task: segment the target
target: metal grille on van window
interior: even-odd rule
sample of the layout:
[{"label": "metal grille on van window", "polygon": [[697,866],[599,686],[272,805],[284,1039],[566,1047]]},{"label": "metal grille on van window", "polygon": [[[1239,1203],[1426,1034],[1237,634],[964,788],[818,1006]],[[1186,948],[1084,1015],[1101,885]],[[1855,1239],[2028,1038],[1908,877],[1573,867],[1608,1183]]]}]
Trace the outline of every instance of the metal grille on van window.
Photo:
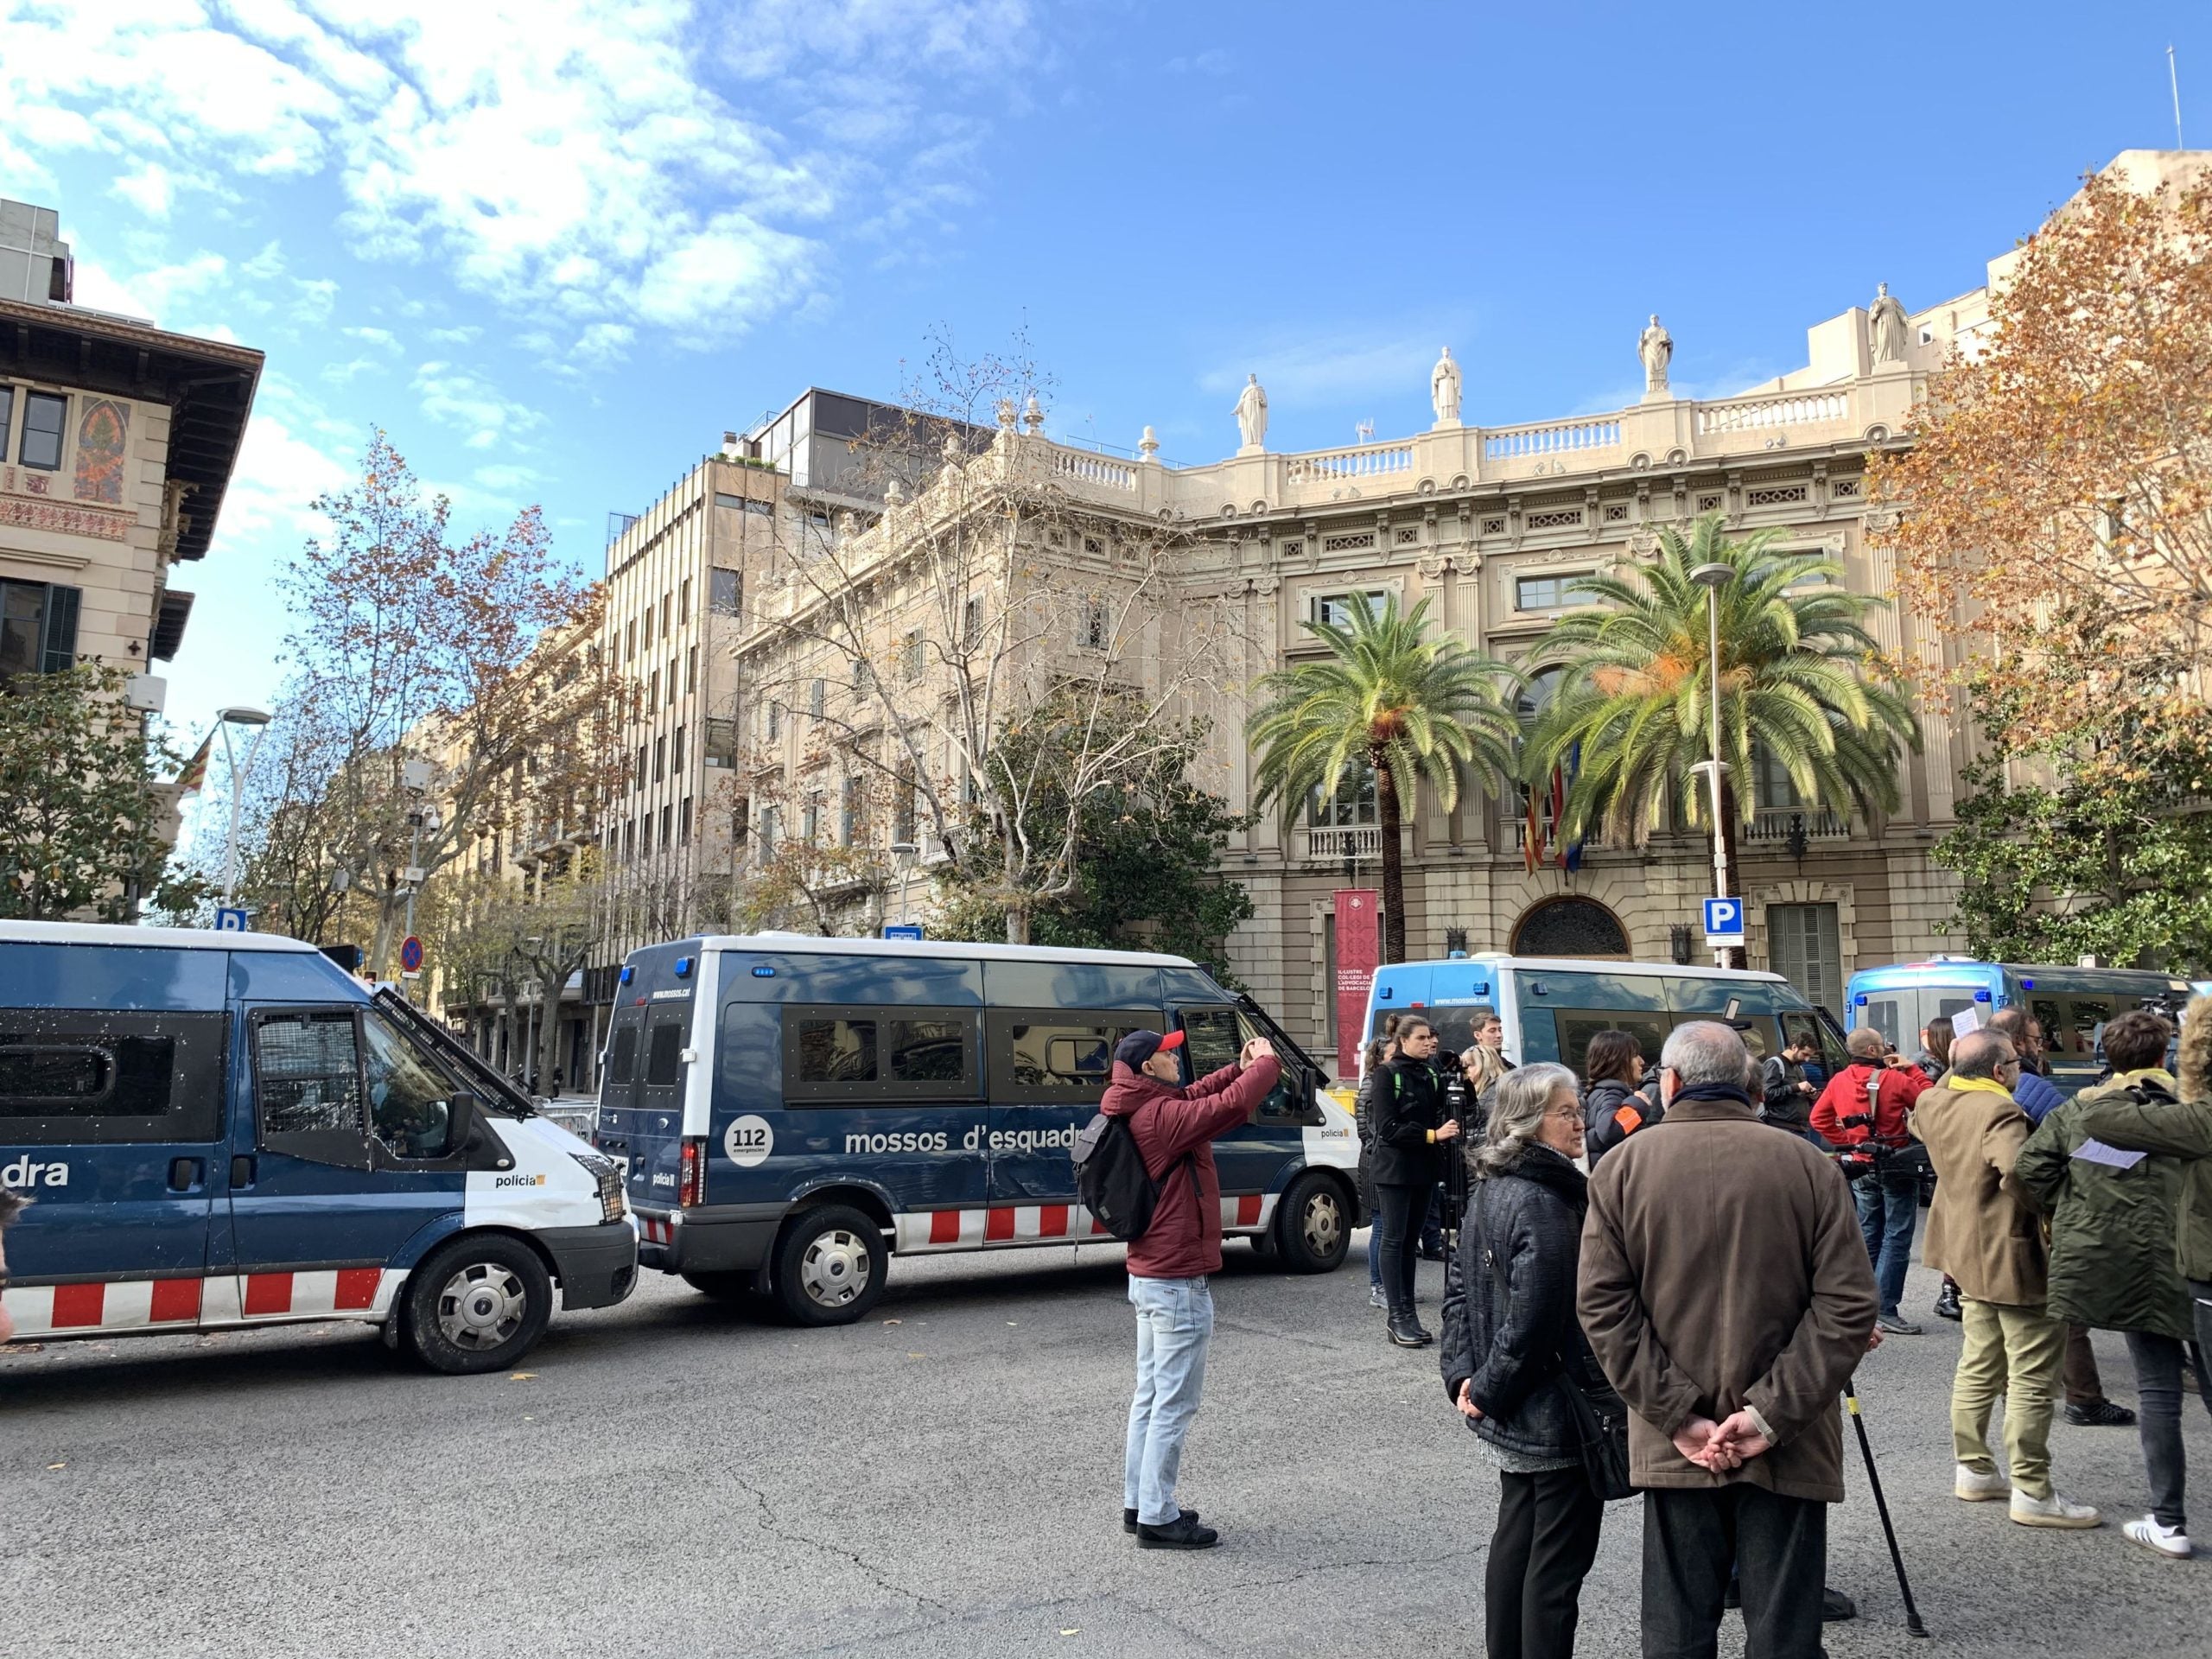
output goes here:
[{"label": "metal grille on van window", "polygon": [[645,1081],[648,1086],[675,1084],[679,1080],[684,1029],[680,1024],[667,1022],[655,1027],[651,1033]]}]

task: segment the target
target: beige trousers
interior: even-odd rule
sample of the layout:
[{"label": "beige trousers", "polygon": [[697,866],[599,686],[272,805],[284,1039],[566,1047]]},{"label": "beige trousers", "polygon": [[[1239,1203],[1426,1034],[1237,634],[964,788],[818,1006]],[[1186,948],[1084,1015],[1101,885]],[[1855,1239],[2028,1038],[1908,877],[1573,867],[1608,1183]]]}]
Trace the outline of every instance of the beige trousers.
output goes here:
[{"label": "beige trousers", "polygon": [[2016,1491],[2038,1500],[2050,1496],[2049,1434],[2064,1358],[2067,1327],[2039,1308],[2004,1306],[1962,1298],[1964,1344],[1954,1380],[1951,1408],[1956,1462],[1979,1473],[1993,1473],[1996,1466],[1986,1437],[1993,1406],[2000,1395],[2005,1398],[2005,1440],[2010,1478]]}]

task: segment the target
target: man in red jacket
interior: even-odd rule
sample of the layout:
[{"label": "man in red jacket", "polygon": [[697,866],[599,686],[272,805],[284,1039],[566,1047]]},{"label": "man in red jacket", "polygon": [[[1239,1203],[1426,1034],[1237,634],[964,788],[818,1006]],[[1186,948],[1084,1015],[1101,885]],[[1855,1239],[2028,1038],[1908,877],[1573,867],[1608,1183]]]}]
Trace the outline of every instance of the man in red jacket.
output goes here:
[{"label": "man in red jacket", "polygon": [[1932,1082],[1917,1066],[1887,1063],[1897,1058],[1887,1039],[1874,1027],[1862,1027],[1848,1033],[1846,1045],[1853,1062],[1829,1080],[1809,1114],[1811,1128],[1835,1145],[1869,1150],[1874,1163],[1852,1181],[1858,1217],[1874,1268],[1879,1294],[1878,1329],[1894,1335],[1921,1335],[1922,1326],[1904,1318],[1900,1308],[1918,1208],[1918,1172],[1913,1162],[1896,1155],[1911,1145],[1907,1122],[1914,1103]]},{"label": "man in red jacket", "polygon": [[1211,1141],[1251,1120],[1280,1076],[1280,1066],[1265,1039],[1254,1038],[1234,1065],[1183,1088],[1180,1053],[1185,1033],[1137,1031],[1121,1039],[1101,1111],[1124,1117],[1159,1194],[1147,1230],[1128,1246],[1128,1299],[1137,1311],[1137,1376],[1126,1442],[1123,1523],[1144,1548],[1211,1548],[1219,1535],[1177,1504],[1175,1491],[1182,1446],[1199,1402],[1214,1314],[1206,1277],[1221,1268],[1221,1200]]}]

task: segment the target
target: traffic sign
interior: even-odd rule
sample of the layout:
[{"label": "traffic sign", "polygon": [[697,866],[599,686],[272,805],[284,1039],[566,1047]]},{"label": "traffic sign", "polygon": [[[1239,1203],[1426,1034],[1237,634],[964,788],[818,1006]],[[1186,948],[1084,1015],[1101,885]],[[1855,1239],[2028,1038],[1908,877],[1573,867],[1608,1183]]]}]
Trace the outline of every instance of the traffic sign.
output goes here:
[{"label": "traffic sign", "polygon": [[245,908],[219,908],[216,916],[215,931],[243,932],[249,930],[248,913]]},{"label": "traffic sign", "polygon": [[923,925],[908,923],[905,924],[887,924],[883,930],[883,937],[887,939],[920,941],[925,937]]},{"label": "traffic sign", "polygon": [[1745,916],[1743,902],[1739,898],[1707,898],[1703,901],[1705,933],[1708,947],[1738,946],[1745,944]]},{"label": "traffic sign", "polygon": [[403,969],[410,976],[418,973],[423,966],[424,952],[423,943],[418,936],[410,935],[404,939],[400,948],[400,960]]}]

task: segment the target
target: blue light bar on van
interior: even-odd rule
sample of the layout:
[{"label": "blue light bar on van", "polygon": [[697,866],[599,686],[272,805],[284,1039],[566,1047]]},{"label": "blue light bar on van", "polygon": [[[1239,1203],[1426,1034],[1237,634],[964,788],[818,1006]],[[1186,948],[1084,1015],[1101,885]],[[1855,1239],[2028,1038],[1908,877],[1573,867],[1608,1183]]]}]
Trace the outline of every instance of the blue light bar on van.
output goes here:
[{"label": "blue light bar on van", "polygon": [[1395,993],[1393,986],[1384,985],[1377,992],[1377,1000],[1385,1001],[1393,1000]]},{"label": "blue light bar on van", "polygon": [[775,976],[776,970],[771,966],[764,965],[754,965],[751,970],[753,976],[765,978]]},{"label": "blue light bar on van", "polygon": [[674,973],[677,977],[686,977],[690,974],[693,964],[693,958],[690,957],[678,957],[674,966]]},{"label": "blue light bar on van", "polygon": [[1986,988],[1974,990],[1974,996],[1976,1002],[1987,1002],[1991,1001],[1991,992]]},{"label": "blue light bar on van", "polygon": [[2034,988],[2035,982],[2031,979],[2023,979],[2021,982],[2024,989],[2031,990]]},{"label": "blue light bar on van", "polygon": [[626,985],[632,982],[633,976],[633,968],[626,964],[620,969],[620,982]]},{"label": "blue light bar on van", "polygon": [[1869,999],[1866,994],[1862,993],[1857,995],[1854,1000],[1857,1006],[1864,1007],[1867,1005]]}]

